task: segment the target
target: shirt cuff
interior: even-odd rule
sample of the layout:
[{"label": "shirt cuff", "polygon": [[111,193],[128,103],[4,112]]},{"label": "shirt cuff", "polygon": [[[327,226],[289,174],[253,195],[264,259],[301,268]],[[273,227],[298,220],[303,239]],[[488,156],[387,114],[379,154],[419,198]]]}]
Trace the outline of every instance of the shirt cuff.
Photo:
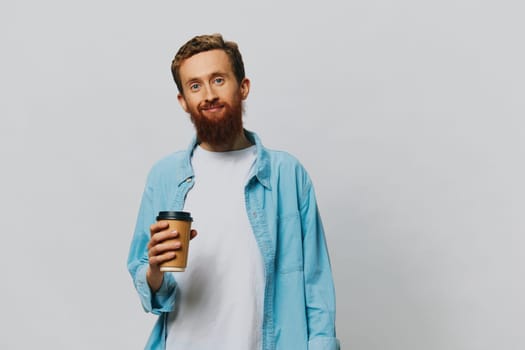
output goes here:
[{"label": "shirt cuff", "polygon": [[137,269],[136,276],[136,288],[140,297],[143,307],[146,312],[150,312],[157,315],[164,312],[169,312],[173,311],[175,305],[176,283],[172,273],[164,273],[163,280],[160,288],[156,293],[152,293],[147,281],[146,275],[147,269],[147,265],[143,265]]}]

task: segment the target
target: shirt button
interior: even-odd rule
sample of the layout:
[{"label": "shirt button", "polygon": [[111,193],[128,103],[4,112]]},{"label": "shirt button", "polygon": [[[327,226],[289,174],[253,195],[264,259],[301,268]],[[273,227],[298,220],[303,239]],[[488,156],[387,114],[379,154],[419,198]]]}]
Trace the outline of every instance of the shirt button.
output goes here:
[{"label": "shirt button", "polygon": [[192,181],[192,178],[190,177],[186,179],[187,184],[188,183]]}]

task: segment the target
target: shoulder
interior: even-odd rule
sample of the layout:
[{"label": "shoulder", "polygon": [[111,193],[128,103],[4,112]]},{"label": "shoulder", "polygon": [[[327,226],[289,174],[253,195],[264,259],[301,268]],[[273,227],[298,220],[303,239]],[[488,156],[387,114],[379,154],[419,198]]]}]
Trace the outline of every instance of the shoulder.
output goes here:
[{"label": "shoulder", "polygon": [[170,154],[162,158],[153,164],[149,172],[148,177],[148,183],[152,184],[162,182],[169,180],[175,180],[179,177],[183,176],[187,173],[187,169],[189,165],[189,156],[187,151],[182,150]]},{"label": "shoulder", "polygon": [[258,150],[258,163],[264,167],[268,165],[272,170],[272,171],[281,169],[291,171],[291,170],[300,171],[305,171],[303,166],[299,160],[294,156],[286,151],[269,148],[264,145],[263,144],[257,134],[253,132],[247,131],[247,135],[249,139],[253,141],[256,145]]},{"label": "shoulder", "polygon": [[272,169],[287,170],[287,171],[302,172],[307,173],[305,168],[298,158],[291,154],[285,151],[279,150],[266,149]]},{"label": "shoulder", "polygon": [[285,151],[266,149],[268,156],[270,167],[270,171],[274,179],[279,179],[280,184],[293,185],[302,188],[309,188],[311,185],[311,179],[306,169],[297,157]]},{"label": "shoulder", "polygon": [[174,168],[180,167],[188,156],[186,150],[181,150],[172,153],[162,158],[153,164],[151,170],[156,172],[160,172],[172,170]]},{"label": "shoulder", "polygon": [[274,165],[282,164],[285,165],[301,165],[300,161],[293,155],[283,150],[278,150],[265,147],[262,147],[263,152],[261,153]]}]

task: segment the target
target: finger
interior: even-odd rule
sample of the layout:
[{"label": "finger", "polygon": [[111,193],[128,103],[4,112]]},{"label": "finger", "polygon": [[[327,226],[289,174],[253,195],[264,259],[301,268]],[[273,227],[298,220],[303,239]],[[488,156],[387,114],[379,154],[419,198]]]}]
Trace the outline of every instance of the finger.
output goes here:
[{"label": "finger", "polygon": [[160,221],[156,222],[150,226],[150,234],[152,235],[169,227],[169,225],[167,221]]},{"label": "finger", "polygon": [[148,254],[149,256],[153,256],[160,255],[168,251],[172,251],[180,249],[182,245],[180,241],[175,239],[174,240],[170,240],[157,244],[148,247]]},{"label": "finger", "polygon": [[180,235],[177,231],[173,230],[171,231],[163,231],[156,233],[152,235],[149,242],[148,243],[148,249],[162,243],[167,240],[171,240],[176,238]]},{"label": "finger", "polygon": [[163,254],[149,257],[149,264],[152,265],[157,265],[161,264],[166,261],[173,259],[176,257],[176,253],[172,251],[170,251]]},{"label": "finger", "polygon": [[197,230],[193,229],[190,231],[190,239],[192,239],[196,237],[198,233]]}]

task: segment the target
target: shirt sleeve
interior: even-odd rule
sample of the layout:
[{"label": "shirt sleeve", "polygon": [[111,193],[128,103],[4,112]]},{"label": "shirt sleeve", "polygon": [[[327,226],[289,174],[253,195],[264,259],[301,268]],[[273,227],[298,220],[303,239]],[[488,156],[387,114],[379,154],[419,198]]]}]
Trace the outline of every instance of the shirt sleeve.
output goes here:
[{"label": "shirt sleeve", "polygon": [[147,269],[149,265],[147,249],[147,245],[149,241],[150,235],[149,227],[155,220],[157,212],[155,202],[155,192],[151,182],[151,173],[148,178],[148,182],[144,191],[134,232],[128,257],[127,266],[133,280],[134,285],[137,291],[143,307],[146,312],[150,312],[158,315],[164,312],[169,312],[173,310],[175,304],[176,284],[174,277],[171,273],[165,273],[161,287],[156,293],[152,293],[147,281],[146,276]]},{"label": "shirt sleeve", "polygon": [[306,178],[303,194],[303,199],[301,207],[301,216],[303,233],[304,273],[306,304],[306,309],[308,328],[308,350],[337,350],[341,348],[335,332],[335,291],[333,282],[330,262],[322,223],[317,204],[313,187],[309,178]]}]

